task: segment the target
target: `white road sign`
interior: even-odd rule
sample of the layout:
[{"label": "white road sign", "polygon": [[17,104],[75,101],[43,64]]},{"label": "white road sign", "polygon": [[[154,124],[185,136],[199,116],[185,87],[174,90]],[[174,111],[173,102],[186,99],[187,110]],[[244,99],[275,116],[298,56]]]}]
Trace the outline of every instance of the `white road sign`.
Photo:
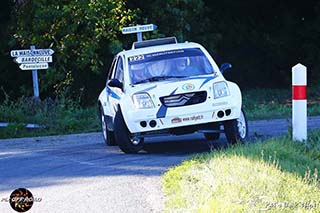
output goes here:
[{"label": "white road sign", "polygon": [[33,70],[44,69],[48,69],[49,65],[48,67],[48,63],[36,63],[32,64],[22,64],[18,67],[22,70]]},{"label": "white road sign", "polygon": [[18,57],[13,60],[17,63],[23,64],[38,63],[48,63],[52,62],[52,56],[29,56],[25,57]]},{"label": "white road sign", "polygon": [[24,49],[22,50],[13,50],[10,52],[11,56],[11,57],[15,57],[30,56],[48,56],[53,54],[54,52],[54,50],[50,49],[32,49],[34,50],[28,49]]},{"label": "white road sign", "polygon": [[124,34],[137,33],[143,32],[152,31],[158,28],[157,27],[157,26],[153,24],[150,24],[146,25],[140,25],[129,27],[125,27],[122,29],[122,33]]}]

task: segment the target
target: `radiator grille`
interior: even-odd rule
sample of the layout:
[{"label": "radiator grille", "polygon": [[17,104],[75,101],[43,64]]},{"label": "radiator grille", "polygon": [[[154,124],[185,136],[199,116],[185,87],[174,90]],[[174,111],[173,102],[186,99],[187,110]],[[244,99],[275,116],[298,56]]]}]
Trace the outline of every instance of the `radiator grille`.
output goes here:
[{"label": "radiator grille", "polygon": [[167,107],[175,107],[184,106],[202,103],[203,102],[205,102],[207,95],[206,91],[202,91],[200,92],[196,92],[180,94],[171,95],[171,96],[160,97],[160,100],[163,105]]}]

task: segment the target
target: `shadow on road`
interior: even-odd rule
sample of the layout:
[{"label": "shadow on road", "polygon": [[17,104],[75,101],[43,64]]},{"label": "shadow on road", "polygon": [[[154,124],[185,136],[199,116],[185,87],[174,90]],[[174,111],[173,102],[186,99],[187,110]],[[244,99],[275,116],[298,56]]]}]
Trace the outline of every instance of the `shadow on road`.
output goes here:
[{"label": "shadow on road", "polygon": [[167,169],[180,163],[195,154],[200,153],[210,152],[220,147],[225,147],[225,139],[223,138],[215,142],[207,142],[202,135],[192,134],[194,135],[162,137],[147,139],[144,150],[137,154],[125,154],[116,146],[107,146],[104,144],[100,133],[90,133],[77,135],[31,138],[4,140],[0,142],[0,191],[7,190],[11,190],[17,186],[32,187],[38,187],[65,184],[71,179],[78,178],[105,177],[130,176],[136,176],[149,177],[162,175]]},{"label": "shadow on road", "polygon": [[227,146],[225,139],[222,139],[214,141],[208,141],[196,134],[192,136],[181,136],[165,137],[161,139],[155,140],[151,142],[146,141],[146,143],[144,147],[144,151],[149,154],[163,154],[182,155],[195,154],[214,151],[214,150],[219,148],[223,148]]}]

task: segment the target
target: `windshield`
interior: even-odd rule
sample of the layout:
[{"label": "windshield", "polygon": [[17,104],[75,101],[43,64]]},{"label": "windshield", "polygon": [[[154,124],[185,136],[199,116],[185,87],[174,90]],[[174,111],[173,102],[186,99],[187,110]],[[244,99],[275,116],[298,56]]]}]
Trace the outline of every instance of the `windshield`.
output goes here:
[{"label": "windshield", "polygon": [[133,84],[143,83],[147,82],[163,80],[171,78],[180,78],[192,76],[211,74],[214,72],[212,66],[202,51],[198,48],[190,48],[186,49],[182,49],[166,51],[150,53],[151,54],[144,54],[132,56],[128,58],[129,68],[130,77]]}]

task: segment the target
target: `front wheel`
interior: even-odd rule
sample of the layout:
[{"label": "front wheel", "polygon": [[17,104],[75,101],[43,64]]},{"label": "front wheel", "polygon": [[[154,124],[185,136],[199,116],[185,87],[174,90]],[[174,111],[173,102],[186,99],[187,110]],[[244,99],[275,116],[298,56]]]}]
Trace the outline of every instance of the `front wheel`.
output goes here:
[{"label": "front wheel", "polygon": [[138,153],[143,147],[144,142],[144,138],[133,137],[130,133],[127,127],[123,118],[121,110],[117,110],[114,121],[114,130],[115,138],[118,144],[120,149],[124,152],[128,154],[133,153]]},{"label": "front wheel", "polygon": [[235,144],[239,141],[243,143],[243,142],[247,141],[248,137],[248,126],[246,117],[244,111],[241,109],[240,117],[238,119],[230,120],[224,122],[224,128],[225,134],[227,139],[230,144]]}]

